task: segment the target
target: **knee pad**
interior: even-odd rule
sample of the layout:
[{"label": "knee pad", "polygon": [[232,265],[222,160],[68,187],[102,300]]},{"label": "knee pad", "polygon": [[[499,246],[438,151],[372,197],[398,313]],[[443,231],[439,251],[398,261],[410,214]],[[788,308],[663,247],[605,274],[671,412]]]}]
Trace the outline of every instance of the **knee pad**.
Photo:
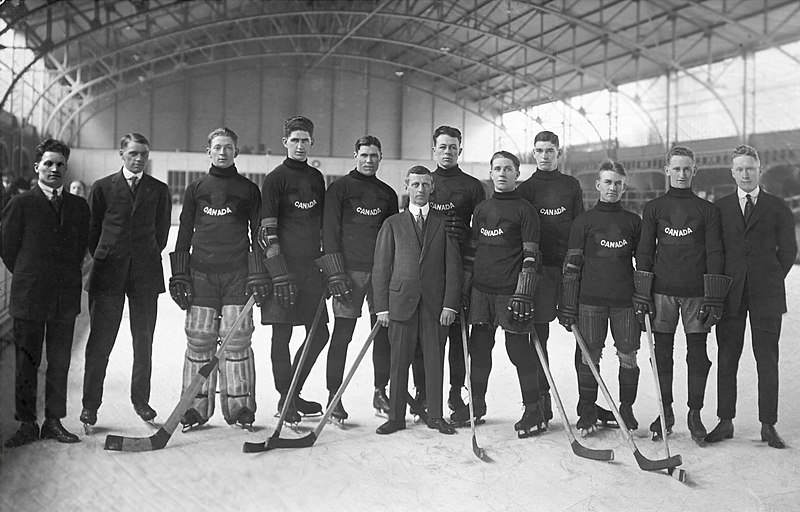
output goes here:
[{"label": "knee pad", "polygon": [[207,307],[191,306],[186,315],[185,322],[185,331],[187,338],[189,349],[198,352],[214,351],[219,334],[220,320],[216,309]]},{"label": "knee pad", "polygon": [[[219,363],[220,398],[223,415],[227,423],[232,424],[236,422],[242,410],[246,407],[250,412],[255,413],[255,369],[254,356],[251,346],[254,329],[252,313],[250,311],[234,333]],[[239,305],[223,305],[219,331],[221,339],[228,336],[234,323],[245,306]]]},{"label": "knee pad", "polygon": [[591,357],[592,362],[599,367],[600,362],[602,355],[602,348],[587,347],[588,349],[588,353],[582,353],[581,362],[584,366],[585,364],[588,368],[589,362],[587,356]]},{"label": "knee pad", "polygon": [[617,351],[619,362],[621,368],[631,369],[638,368],[637,357],[637,352],[635,350],[629,353],[622,353],[621,351]]}]

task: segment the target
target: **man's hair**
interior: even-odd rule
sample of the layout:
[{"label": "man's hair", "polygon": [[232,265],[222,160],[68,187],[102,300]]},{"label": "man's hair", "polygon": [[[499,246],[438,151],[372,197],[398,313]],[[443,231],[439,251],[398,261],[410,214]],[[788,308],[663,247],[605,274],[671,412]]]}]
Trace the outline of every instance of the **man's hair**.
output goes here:
[{"label": "man's hair", "polygon": [[444,125],[437,127],[433,134],[433,142],[435,146],[437,138],[441,135],[444,135],[458,139],[459,144],[462,144],[462,134],[460,130],[454,127]]},{"label": "man's hair", "polygon": [[364,135],[358,139],[355,143],[355,151],[357,154],[361,146],[376,146],[381,153],[382,151],[381,143],[378,138],[374,136],[370,135]]},{"label": "man's hair", "polygon": [[673,146],[666,154],[665,161],[665,165],[668,166],[672,157],[675,156],[683,156],[688,157],[695,161],[695,157],[694,152],[690,149],[686,147],[682,146]]},{"label": "man's hair", "polygon": [[[146,137],[138,133],[129,133],[123,136],[120,140],[120,150],[124,150],[130,143],[137,143],[145,145],[150,147],[150,143]],[[210,144],[210,138],[209,140],[209,146]]]},{"label": "man's hair", "polygon": [[626,170],[624,166],[621,162],[617,162],[612,160],[605,160],[600,166],[598,170],[598,178],[600,173],[604,171],[611,171],[615,173],[623,176],[627,176]]},{"label": "man's hair", "polygon": [[492,166],[495,159],[501,158],[505,158],[511,160],[515,167],[518,172],[520,168],[520,162],[517,156],[505,150],[501,150],[494,153],[490,160],[490,166]]},{"label": "man's hair", "polygon": [[287,119],[284,124],[284,137],[288,138],[293,131],[307,131],[313,139],[314,126],[313,122],[308,118],[304,116],[294,116]]},{"label": "man's hair", "polygon": [[404,182],[407,186],[409,179],[412,174],[417,175],[431,175],[431,171],[427,168],[423,166],[412,166],[407,172],[404,179]]},{"label": "man's hair", "polygon": [[48,138],[41,142],[35,149],[35,162],[40,162],[45,152],[61,153],[64,157],[65,161],[69,159],[70,149],[64,142],[56,139]]},{"label": "man's hair", "polygon": [[236,147],[238,147],[238,135],[231,129],[227,127],[222,127],[214,130],[208,135],[208,147],[211,147],[212,140],[216,137],[228,137],[232,139]]},{"label": "man's hair", "polygon": [[757,150],[751,146],[747,145],[739,145],[734,149],[732,159],[740,156],[749,156],[753,158],[760,163],[760,159]]},{"label": "man's hair", "polygon": [[560,147],[559,138],[556,134],[550,131],[541,131],[535,136],[534,143],[539,142],[549,142],[553,143],[556,147]]}]

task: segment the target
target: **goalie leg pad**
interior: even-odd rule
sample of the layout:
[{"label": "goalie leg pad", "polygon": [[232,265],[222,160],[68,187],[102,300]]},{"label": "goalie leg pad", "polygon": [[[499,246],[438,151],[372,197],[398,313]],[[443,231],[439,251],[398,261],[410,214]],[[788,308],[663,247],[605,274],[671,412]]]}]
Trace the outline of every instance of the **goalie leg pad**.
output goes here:
[{"label": "goalie leg pad", "polygon": [[626,353],[635,352],[641,348],[641,329],[636,316],[634,308],[610,308],[610,323],[611,331],[615,346],[619,352]]},{"label": "goalie leg pad", "polygon": [[[186,316],[185,325],[185,330],[187,337],[187,347],[183,372],[182,393],[186,390],[194,377],[202,366],[210,362],[214,355],[217,341],[219,325],[219,319],[216,309],[196,306],[191,306]],[[192,407],[205,423],[214,413],[217,371],[211,373],[193,401]]]},{"label": "goalie leg pad", "polygon": [[587,347],[595,362],[599,364],[600,355],[605,344],[605,340],[607,336],[609,319],[608,308],[603,306],[594,306],[581,304],[579,307],[578,325]]},{"label": "goalie leg pad", "polygon": [[[255,366],[253,352],[251,346],[252,334],[254,330],[252,311],[247,316],[233,336],[220,361],[220,399],[223,415],[227,423],[232,424],[236,422],[241,411],[245,408],[254,413],[256,408],[255,399]],[[241,305],[223,305],[222,310],[222,318],[220,324],[220,337],[224,338],[230,333],[230,329],[243,309]]]}]

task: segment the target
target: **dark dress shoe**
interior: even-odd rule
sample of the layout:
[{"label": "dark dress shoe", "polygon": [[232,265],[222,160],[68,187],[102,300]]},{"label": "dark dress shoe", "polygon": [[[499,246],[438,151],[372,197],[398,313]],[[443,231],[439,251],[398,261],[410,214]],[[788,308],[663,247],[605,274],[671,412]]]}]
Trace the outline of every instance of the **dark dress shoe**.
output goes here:
[{"label": "dark dress shoe", "polygon": [[79,442],[79,438],[74,434],[71,433],[64,428],[59,419],[46,419],[42,426],[40,435],[41,439],[55,439],[61,443],[75,443]]},{"label": "dark dress shoe", "polygon": [[770,447],[776,448],[780,449],[785,448],[785,444],[775,429],[774,425],[762,424],[761,435],[761,440],[767,442]]},{"label": "dark dress shoe", "polygon": [[376,430],[376,434],[385,435],[394,433],[398,431],[406,428],[405,421],[400,421],[390,420],[379,426]]},{"label": "dark dress shoe", "polygon": [[11,448],[20,446],[31,443],[39,439],[39,425],[35,422],[22,422],[17,432],[9,439],[5,441],[4,446],[7,448]]},{"label": "dark dress shoe", "polygon": [[150,407],[146,402],[141,404],[133,404],[134,410],[138,416],[139,416],[145,421],[150,421],[154,419],[157,414],[155,410]]},{"label": "dark dress shoe", "polygon": [[731,419],[720,419],[718,425],[709,433],[705,436],[705,441],[709,443],[715,443],[723,441],[723,440],[732,438],[734,433],[734,427]]},{"label": "dark dress shoe", "polygon": [[97,409],[83,408],[79,420],[83,423],[89,425],[95,425],[97,421]]},{"label": "dark dress shoe", "polygon": [[440,433],[450,435],[455,434],[456,432],[455,428],[444,420],[443,418],[431,418],[428,422],[428,428],[438,430]]}]

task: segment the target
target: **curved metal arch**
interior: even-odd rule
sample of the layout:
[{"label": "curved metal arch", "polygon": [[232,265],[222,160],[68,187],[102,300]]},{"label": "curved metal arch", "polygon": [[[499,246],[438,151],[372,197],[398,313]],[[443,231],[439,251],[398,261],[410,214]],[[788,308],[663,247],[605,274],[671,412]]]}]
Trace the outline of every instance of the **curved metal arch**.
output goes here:
[{"label": "curved metal arch", "polygon": [[[428,89],[404,82],[401,86],[411,88],[456,106],[473,115],[488,122],[507,135],[521,153],[522,151],[505,128],[494,119],[488,117],[474,109],[458,103],[451,97],[438,94]],[[116,94],[127,89],[142,87],[141,83],[131,83],[123,84],[120,88],[104,92],[88,100],[78,109],[72,112],[64,122],[58,133],[58,138],[62,137],[64,132],[76,116],[93,104],[108,96]],[[194,69],[217,65],[219,61],[191,64],[179,70],[174,69],[155,75],[153,79],[164,77]],[[263,56],[243,56],[228,60],[228,62],[243,61],[254,59],[263,59]],[[386,81],[392,80],[383,76],[367,72],[367,76],[371,78]],[[366,60],[374,62],[361,56],[349,56],[354,60]],[[339,68],[328,66],[322,66],[321,69],[336,71]],[[295,55],[291,53],[286,55]]]}]

